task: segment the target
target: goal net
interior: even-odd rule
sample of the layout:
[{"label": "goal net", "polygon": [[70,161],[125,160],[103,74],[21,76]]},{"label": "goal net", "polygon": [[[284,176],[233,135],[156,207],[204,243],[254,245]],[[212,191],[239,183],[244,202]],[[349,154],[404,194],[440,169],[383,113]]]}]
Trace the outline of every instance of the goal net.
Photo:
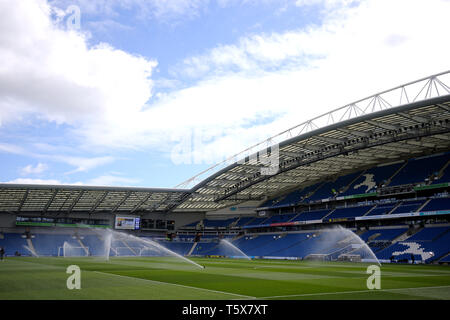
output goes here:
[{"label": "goal net", "polygon": [[127,246],[123,247],[111,247],[111,251],[110,254],[114,256],[140,256],[141,247],[130,247]]},{"label": "goal net", "polygon": [[329,255],[327,254],[310,254],[306,256],[305,255],[304,260],[319,261],[327,261]]},{"label": "goal net", "polygon": [[63,247],[58,247],[58,256],[61,257],[84,257],[89,256],[89,247],[83,247],[65,246],[61,246]]},{"label": "goal net", "polygon": [[338,257],[338,261],[358,262],[361,262],[361,256],[357,254],[342,254]]}]

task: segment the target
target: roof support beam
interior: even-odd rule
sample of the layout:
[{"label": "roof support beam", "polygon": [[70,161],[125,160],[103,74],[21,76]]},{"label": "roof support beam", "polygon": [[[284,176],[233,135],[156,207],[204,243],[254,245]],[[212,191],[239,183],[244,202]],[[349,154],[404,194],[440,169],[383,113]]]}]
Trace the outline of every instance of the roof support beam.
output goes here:
[{"label": "roof support beam", "polygon": [[407,119],[415,121],[421,123],[426,123],[430,121],[431,119],[421,116],[415,115],[411,115],[403,112],[399,112],[398,114]]},{"label": "roof support beam", "polygon": [[26,190],[22,199],[19,205],[18,210],[20,212],[26,201],[28,197],[29,193],[29,189],[26,189]]},{"label": "roof support beam", "polygon": [[365,122],[370,124],[374,126],[389,130],[396,130],[400,128],[400,126],[396,125],[394,125],[378,121],[372,120],[366,120]]},{"label": "roof support beam", "polygon": [[116,211],[129,197],[132,193],[131,191],[128,191],[122,199],[115,205],[111,211],[111,213],[117,212]]},{"label": "roof support beam", "polygon": [[345,140],[333,138],[332,137],[320,136],[314,136],[314,139],[320,140],[331,144],[341,144],[345,142]]},{"label": "roof support beam", "polygon": [[336,129],[339,131],[356,136],[366,138],[364,137],[369,137],[371,135],[371,131],[367,132],[358,131],[353,129],[339,128],[341,129]]},{"label": "roof support beam", "polygon": [[46,213],[51,204],[54,200],[58,192],[58,191],[56,188],[53,192],[51,197],[47,202],[43,210],[43,213]]},{"label": "roof support beam", "polygon": [[68,213],[72,212],[73,209],[78,202],[81,198],[85,192],[84,190],[81,190],[70,206],[68,210]]},{"label": "roof support beam", "polygon": [[234,175],[246,178],[249,177],[254,177],[257,172],[254,173],[236,172],[231,171],[226,174],[233,175]]},{"label": "roof support beam", "polygon": [[292,158],[295,158],[303,156],[306,153],[298,152],[293,152],[281,150],[279,151],[280,155],[284,155]]},{"label": "roof support beam", "polygon": [[135,212],[138,208],[142,206],[146,201],[148,201],[152,194],[152,193],[149,192],[144,198],[139,201],[139,203],[134,206],[134,208],[129,212],[131,213]]},{"label": "roof support beam", "polygon": [[109,191],[105,191],[101,197],[97,200],[93,207],[92,208],[91,206],[90,213],[93,213],[99,205],[103,202],[107,195],[108,195]]}]

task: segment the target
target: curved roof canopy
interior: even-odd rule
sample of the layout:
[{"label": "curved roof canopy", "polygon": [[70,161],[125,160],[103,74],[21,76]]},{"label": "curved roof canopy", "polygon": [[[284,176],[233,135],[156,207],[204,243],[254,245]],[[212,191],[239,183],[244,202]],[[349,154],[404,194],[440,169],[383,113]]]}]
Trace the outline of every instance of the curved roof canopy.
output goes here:
[{"label": "curved roof canopy", "polygon": [[295,189],[312,184],[332,176],[341,175],[373,166],[417,156],[450,150],[450,70],[385,91],[334,110],[287,130],[220,163],[179,185],[182,189],[166,189],[144,188],[31,185],[0,184],[0,211],[16,212],[89,212],[121,212],[134,213],[151,212],[212,211],[249,200],[264,200]]}]

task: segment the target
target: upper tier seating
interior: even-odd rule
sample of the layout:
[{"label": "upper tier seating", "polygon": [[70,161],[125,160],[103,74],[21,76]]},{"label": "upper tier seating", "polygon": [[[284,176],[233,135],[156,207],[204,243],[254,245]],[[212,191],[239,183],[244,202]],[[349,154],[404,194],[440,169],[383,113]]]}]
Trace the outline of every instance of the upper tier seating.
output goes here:
[{"label": "upper tier seating", "polygon": [[[448,166],[447,166],[441,176],[437,176],[432,180],[432,184],[436,184],[450,182],[450,165]],[[436,173],[438,173],[437,171]]]},{"label": "upper tier seating", "polygon": [[417,159],[410,159],[406,165],[392,180],[389,185],[392,186],[424,182],[428,178],[434,173],[442,168],[446,163],[449,159],[449,154],[428,157]]},{"label": "upper tier seating", "polygon": [[420,210],[424,212],[431,211],[450,210],[450,198],[438,198],[434,199],[430,199],[432,200]]},{"label": "upper tier seating", "polygon": [[390,204],[379,204],[372,210],[368,213],[365,215],[367,216],[382,215],[387,214],[392,211],[395,206],[398,203],[392,203],[394,204],[388,203]]},{"label": "upper tier seating", "polygon": [[238,219],[236,218],[230,218],[232,219],[219,220],[205,219],[203,220],[203,224],[205,228],[222,228],[229,227],[231,223],[232,223]]},{"label": "upper tier seating", "polygon": [[376,191],[376,187],[386,181],[401,167],[402,163],[397,163],[395,164],[380,166],[369,169],[362,174],[342,195],[344,196],[367,193]]},{"label": "upper tier seating", "polygon": [[328,216],[325,218],[327,219],[348,218],[360,216],[362,216],[368,212],[373,206],[371,205],[369,206],[359,206],[355,207],[339,208],[334,211]]},{"label": "upper tier seating", "polygon": [[302,221],[315,220],[319,220],[326,216],[330,212],[329,208],[324,210],[308,211],[302,212],[296,217],[291,221]]},{"label": "upper tier seating", "polygon": [[405,201],[401,202],[401,204],[392,211],[391,214],[408,213],[415,212],[419,209],[421,205],[423,205],[425,201],[423,200],[412,200],[410,201]]},{"label": "upper tier seating", "polygon": [[[417,159],[410,159],[407,163],[403,162],[371,168],[367,170],[353,173],[339,177],[334,181],[330,181],[320,182],[302,189],[294,191],[286,195],[265,202],[261,207],[266,207],[273,208],[291,206],[302,202],[307,203],[335,197],[367,193],[376,191],[377,187],[387,182],[392,176],[392,179],[387,186],[394,186],[413,183],[424,183],[434,174],[438,173],[446,164],[450,159],[450,151],[449,153],[436,155]],[[434,183],[450,182],[450,166],[444,171],[444,175],[440,179],[431,181]],[[375,209],[374,216],[379,210]],[[407,209],[400,207],[401,210]]]},{"label": "upper tier seating", "polygon": [[323,184],[320,188],[316,190],[312,196],[306,199],[307,202],[312,201],[329,198],[335,196],[343,188],[347,186],[357,177],[362,173],[360,171],[355,173],[349,174],[345,176],[342,176],[336,179],[336,181],[329,181]]},{"label": "upper tier seating", "polygon": [[264,223],[267,224],[278,223],[287,222],[291,219],[297,215],[295,214],[278,214],[280,215],[276,215],[272,216],[265,221]]}]

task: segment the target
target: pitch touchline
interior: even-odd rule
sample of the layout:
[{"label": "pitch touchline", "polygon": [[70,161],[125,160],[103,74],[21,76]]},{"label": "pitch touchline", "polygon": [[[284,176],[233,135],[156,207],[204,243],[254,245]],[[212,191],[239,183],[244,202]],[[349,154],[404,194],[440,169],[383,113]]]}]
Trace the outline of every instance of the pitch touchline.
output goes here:
[{"label": "pitch touchline", "polygon": [[433,287],[423,287],[401,288],[385,289],[375,290],[366,290],[348,291],[338,292],[316,293],[305,294],[289,295],[272,296],[264,297],[258,297],[255,299],[263,299],[282,298],[293,297],[312,296],[329,295],[344,294],[359,293],[366,292],[370,292],[391,291],[405,290],[418,289],[427,289],[446,288],[450,288],[450,286],[435,286]]},{"label": "pitch touchline", "polygon": [[93,272],[107,275],[111,275],[119,277],[121,277],[138,280],[151,282],[160,284],[164,284],[169,285],[181,287],[200,290],[217,293],[222,294],[232,295],[252,299],[256,299],[256,297],[232,293],[228,292],[209,289],[203,288],[184,285],[167,282],[165,282],[154,280],[140,278],[128,276],[120,275],[112,273],[103,272],[97,271],[93,271]]}]

